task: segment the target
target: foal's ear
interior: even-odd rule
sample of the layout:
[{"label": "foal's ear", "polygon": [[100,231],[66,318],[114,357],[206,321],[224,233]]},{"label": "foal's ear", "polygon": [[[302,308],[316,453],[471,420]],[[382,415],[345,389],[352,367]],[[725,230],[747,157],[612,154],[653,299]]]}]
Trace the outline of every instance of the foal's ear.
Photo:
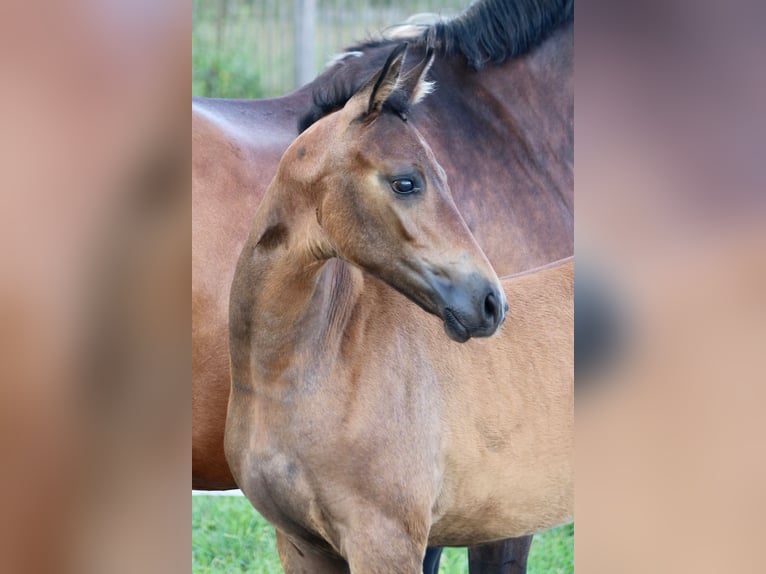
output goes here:
[{"label": "foal's ear", "polygon": [[428,48],[422,61],[415,66],[403,76],[399,83],[399,88],[405,94],[410,105],[414,105],[421,101],[425,96],[433,91],[434,87],[434,83],[425,79],[434,61],[434,52],[433,48]]},{"label": "foal's ear", "polygon": [[404,53],[407,47],[407,43],[402,43],[395,48],[388,57],[381,71],[371,82],[374,81],[370,94],[366,113],[369,114],[381,110],[384,103],[388,98],[398,87],[401,68],[404,57]]}]

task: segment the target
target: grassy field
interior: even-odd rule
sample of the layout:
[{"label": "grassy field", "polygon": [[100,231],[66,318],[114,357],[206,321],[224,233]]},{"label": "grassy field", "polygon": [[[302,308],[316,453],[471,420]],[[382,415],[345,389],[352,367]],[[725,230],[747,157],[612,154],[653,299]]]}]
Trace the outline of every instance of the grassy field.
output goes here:
[{"label": "grassy field", "polygon": [[[277,555],[273,530],[243,497],[195,496],[192,500],[192,534],[193,574],[269,574],[282,572]],[[530,554],[528,569],[529,574],[568,574],[573,572],[573,553],[574,525],[567,525],[535,536]],[[442,554],[440,574],[454,574],[467,573],[467,554],[465,550],[449,548]]]}]

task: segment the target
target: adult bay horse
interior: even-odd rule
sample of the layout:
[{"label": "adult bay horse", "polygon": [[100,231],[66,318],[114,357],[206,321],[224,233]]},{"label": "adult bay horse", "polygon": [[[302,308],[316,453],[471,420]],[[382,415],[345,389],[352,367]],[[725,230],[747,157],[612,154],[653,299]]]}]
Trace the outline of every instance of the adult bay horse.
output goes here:
[{"label": "adult bay horse", "polygon": [[[231,389],[225,439],[226,458],[238,484],[259,512],[277,528],[279,554],[285,572],[420,573],[427,545],[468,545],[532,533],[572,520],[573,506],[573,260],[512,278],[502,285],[453,203],[445,174],[417,129],[407,118],[430,88],[424,79],[432,54],[402,77],[403,45],[392,52],[382,69],[341,110],[318,121],[288,147],[261,204],[237,265],[230,298]],[[473,344],[455,344],[497,333],[511,302],[510,323],[494,338]],[[441,321],[426,320],[404,296]]]},{"label": "adult bay horse", "polygon": [[[437,54],[429,75],[441,88],[412,111],[410,120],[424,134],[449,177],[458,209],[496,270],[503,275],[523,270],[573,254],[573,11],[571,2],[487,0],[474,5],[456,19],[420,29],[408,38],[414,62],[431,45]],[[310,84],[282,99],[245,101],[194,99],[192,109],[193,147],[192,365],[193,429],[192,467],[194,488],[223,489],[236,487],[223,454],[223,436],[229,390],[228,323],[228,294],[237,256],[248,234],[250,220],[276,170],[280,156],[298,134],[298,128],[339,107],[380,67],[395,43],[386,41],[357,46]],[[507,545],[498,571],[524,572],[529,539]],[[482,553],[471,549],[471,566],[480,562]]]}]

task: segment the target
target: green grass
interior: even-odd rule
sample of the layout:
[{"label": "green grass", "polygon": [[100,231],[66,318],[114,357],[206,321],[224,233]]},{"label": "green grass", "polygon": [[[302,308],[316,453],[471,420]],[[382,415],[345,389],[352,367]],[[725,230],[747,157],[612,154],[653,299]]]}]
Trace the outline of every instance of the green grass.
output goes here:
[{"label": "green grass", "polygon": [[[192,498],[192,574],[261,574],[282,572],[277,554],[273,528],[256,512],[244,497],[196,496]],[[529,574],[568,574],[573,572],[574,554],[573,549],[574,525],[567,525],[535,536],[529,558],[528,569]],[[467,552],[461,548],[447,548],[442,555],[440,574],[458,574],[467,573]]]}]

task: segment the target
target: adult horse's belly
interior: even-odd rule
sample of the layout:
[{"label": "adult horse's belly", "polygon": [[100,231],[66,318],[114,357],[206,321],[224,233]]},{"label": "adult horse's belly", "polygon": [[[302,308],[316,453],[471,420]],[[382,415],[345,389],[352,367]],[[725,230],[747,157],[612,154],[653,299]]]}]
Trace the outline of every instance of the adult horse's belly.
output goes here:
[{"label": "adult horse's belly", "polygon": [[192,255],[192,487],[203,489],[228,489],[237,487],[224,456],[223,443],[230,381],[228,339],[228,295],[237,259],[248,233],[253,216],[273,175],[282,152],[294,136],[279,129],[268,130],[266,123],[259,117],[259,128],[249,134],[242,115],[237,118],[241,123],[235,127],[214,108],[225,103],[205,100],[195,103],[192,110],[193,150],[192,179],[193,212]]},{"label": "adult horse's belly", "polygon": [[429,545],[448,546],[471,546],[500,539],[524,536],[545,530],[571,521],[573,517],[573,486],[572,473],[566,469],[566,464],[559,464],[557,468],[519,469],[499,469],[496,475],[490,469],[480,477],[471,473],[471,488],[455,488],[450,495],[449,511],[440,516],[432,526],[429,541]]},{"label": "adult horse's belly", "polygon": [[[443,420],[447,421],[442,445],[444,465],[442,485],[434,506],[430,544],[463,546],[531,534],[571,521],[574,505],[573,389],[568,369],[562,372],[558,366],[534,365],[528,371],[523,368],[529,350],[511,336],[502,336],[472,341],[454,349],[449,357],[457,363],[474,364],[472,376],[452,383],[443,397]],[[505,347],[499,354],[481,348],[489,345]],[[474,365],[477,356],[487,365]],[[571,356],[571,350],[563,349],[562,354]],[[513,383],[503,373],[515,376]],[[536,344],[544,345],[544,338]]]}]

